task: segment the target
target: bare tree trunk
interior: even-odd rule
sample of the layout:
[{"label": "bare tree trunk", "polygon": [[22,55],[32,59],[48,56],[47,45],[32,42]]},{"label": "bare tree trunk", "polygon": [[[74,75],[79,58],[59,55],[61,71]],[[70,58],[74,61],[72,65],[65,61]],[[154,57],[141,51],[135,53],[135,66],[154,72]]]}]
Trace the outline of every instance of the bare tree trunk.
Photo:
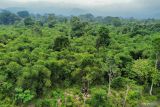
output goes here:
[{"label": "bare tree trunk", "polygon": [[57,101],[57,107],[61,107],[62,103],[62,102],[60,97]]},{"label": "bare tree trunk", "polygon": [[111,93],[111,73],[109,73],[108,77],[109,75],[109,79],[108,92],[108,97]]},{"label": "bare tree trunk", "polygon": [[64,95],[64,104],[66,107],[66,103],[67,97],[66,98],[67,94],[65,90]]},{"label": "bare tree trunk", "polygon": [[155,71],[157,69],[158,57],[158,53],[156,53],[156,58],[155,67]]},{"label": "bare tree trunk", "polygon": [[111,86],[112,74],[112,66],[110,66],[110,70],[108,76],[109,76],[109,80],[108,91],[108,97],[111,93]]},{"label": "bare tree trunk", "polygon": [[126,102],[128,94],[130,88],[127,84],[127,88],[124,100],[123,105],[122,107],[126,107]]},{"label": "bare tree trunk", "polygon": [[[152,81],[149,93],[151,96],[152,94],[154,82],[153,84],[153,78],[152,76]],[[155,72],[157,69],[158,57],[158,53],[156,53],[156,57],[155,66]]]},{"label": "bare tree trunk", "polygon": [[152,95],[153,85],[153,79],[152,81],[150,89],[150,93],[149,91],[150,95]]},{"label": "bare tree trunk", "polygon": [[87,100],[90,96],[90,83],[92,82],[88,81],[88,87],[87,96]]},{"label": "bare tree trunk", "polygon": [[83,98],[84,96],[84,107],[85,107],[86,103],[86,96],[84,94]]}]

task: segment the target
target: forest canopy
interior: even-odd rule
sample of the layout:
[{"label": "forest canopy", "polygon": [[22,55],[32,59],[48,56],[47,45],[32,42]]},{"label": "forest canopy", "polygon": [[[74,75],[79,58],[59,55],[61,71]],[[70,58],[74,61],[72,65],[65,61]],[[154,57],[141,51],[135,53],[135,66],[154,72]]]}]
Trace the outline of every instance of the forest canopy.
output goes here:
[{"label": "forest canopy", "polygon": [[140,107],[148,105],[147,104],[156,106],[160,105],[159,101],[160,97],[160,86],[159,88],[160,80],[160,19],[144,19],[124,18],[108,16],[104,17],[97,17],[89,13],[77,16],[62,16],[51,13],[43,15],[33,14],[23,10],[15,13],[5,10],[0,13],[0,100],[0,105],[3,107],[17,107],[21,106],[46,107],[79,107],[81,104],[81,107]]}]

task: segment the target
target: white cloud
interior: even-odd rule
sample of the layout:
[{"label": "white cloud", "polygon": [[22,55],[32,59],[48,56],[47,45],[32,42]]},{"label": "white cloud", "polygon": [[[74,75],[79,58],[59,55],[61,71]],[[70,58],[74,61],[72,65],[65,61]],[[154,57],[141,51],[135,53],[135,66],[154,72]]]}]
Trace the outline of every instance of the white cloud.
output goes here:
[{"label": "white cloud", "polygon": [[22,3],[33,2],[47,2],[58,3],[73,4],[87,6],[97,6],[106,5],[110,5],[120,3],[127,3],[132,1],[134,0],[7,0],[9,1],[13,1]]},{"label": "white cloud", "polygon": [[21,6],[25,5],[29,3],[33,3],[33,4],[35,3],[44,4],[42,3],[46,4],[47,4],[47,3],[51,5],[52,4],[58,4],[60,6],[66,6],[64,7],[70,6],[74,6],[78,8],[79,7],[94,8],[104,7],[113,5],[122,4],[130,3],[135,0],[0,0],[0,7],[7,7],[14,6],[18,6],[22,5]]}]

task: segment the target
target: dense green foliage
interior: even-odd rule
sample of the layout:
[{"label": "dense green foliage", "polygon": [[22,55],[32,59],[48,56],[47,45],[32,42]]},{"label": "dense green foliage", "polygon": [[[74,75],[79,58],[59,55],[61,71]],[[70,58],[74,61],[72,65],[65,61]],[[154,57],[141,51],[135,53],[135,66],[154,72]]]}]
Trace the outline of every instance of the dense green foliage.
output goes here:
[{"label": "dense green foliage", "polygon": [[31,106],[40,107],[137,107],[137,106],[141,107],[148,104],[158,106],[158,100],[160,97],[160,89],[159,85],[160,83],[160,35],[160,20],[150,19],[143,20],[129,19],[124,19],[116,17],[95,17],[91,14],[81,15],[78,17],[69,17],[57,16],[53,14],[48,14],[43,16],[39,15],[31,15],[26,11],[22,11],[15,14],[4,10],[0,15],[0,103],[1,107]]}]

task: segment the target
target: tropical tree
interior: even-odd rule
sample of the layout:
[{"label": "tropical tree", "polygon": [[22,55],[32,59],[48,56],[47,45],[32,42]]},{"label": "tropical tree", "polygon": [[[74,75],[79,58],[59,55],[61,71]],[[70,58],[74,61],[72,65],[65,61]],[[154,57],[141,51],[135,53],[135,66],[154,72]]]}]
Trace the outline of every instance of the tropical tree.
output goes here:
[{"label": "tropical tree", "polygon": [[20,86],[24,89],[26,90],[28,89],[35,93],[37,97],[38,96],[39,96],[43,95],[46,90],[47,89],[51,86],[51,82],[50,78],[51,74],[51,71],[46,68],[45,66],[41,65],[35,65],[31,67],[30,68],[26,67],[22,70],[24,71],[21,77],[19,77],[18,84]]},{"label": "tropical tree", "polygon": [[144,59],[140,59],[133,62],[135,63],[132,65],[132,70],[133,74],[132,72],[132,77],[137,78],[135,79],[139,81],[136,81],[142,84],[146,85],[150,84],[151,85],[150,88],[149,94],[152,95],[153,84],[154,85],[156,85],[158,81],[158,79],[159,73],[158,73],[156,68],[152,65],[151,61]]},{"label": "tropical tree", "polygon": [[109,30],[108,28],[104,27],[100,27],[99,32],[99,37],[97,39],[96,44],[96,48],[99,49],[99,47],[104,46],[105,47],[109,45],[110,43]]},{"label": "tropical tree", "polygon": [[79,37],[83,35],[84,35],[85,31],[84,33],[86,24],[83,22],[77,17],[72,17],[70,21],[71,25],[71,36],[74,37]]}]

